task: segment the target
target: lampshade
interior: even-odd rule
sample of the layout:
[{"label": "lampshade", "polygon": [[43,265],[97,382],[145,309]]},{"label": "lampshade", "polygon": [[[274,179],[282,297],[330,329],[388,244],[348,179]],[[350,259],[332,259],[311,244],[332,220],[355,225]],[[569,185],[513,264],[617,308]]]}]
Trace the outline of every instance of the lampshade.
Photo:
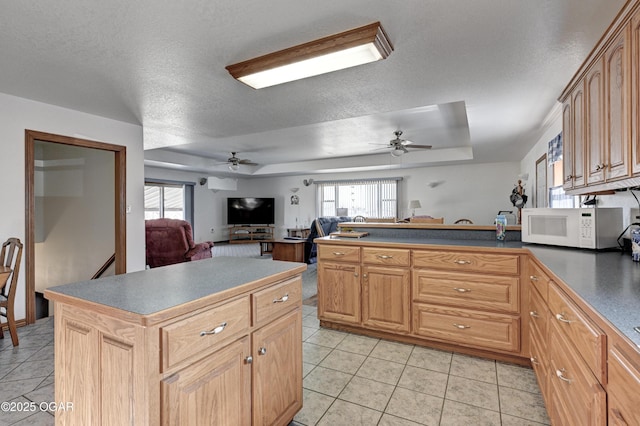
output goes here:
[{"label": "lampshade", "polygon": [[343,69],[384,59],[390,54],[393,49],[386,36],[379,22],[367,25],[286,49],[225,67],[233,77],[254,88],[258,89]]},{"label": "lampshade", "polygon": [[230,171],[237,172],[239,169],[239,164],[234,163],[230,163],[228,167]]},{"label": "lampshade", "polygon": [[397,146],[389,153],[394,157],[398,157],[402,156],[405,152],[401,147]]},{"label": "lampshade", "polygon": [[419,200],[410,200],[408,208],[411,209],[416,209],[421,208],[421,204]]}]

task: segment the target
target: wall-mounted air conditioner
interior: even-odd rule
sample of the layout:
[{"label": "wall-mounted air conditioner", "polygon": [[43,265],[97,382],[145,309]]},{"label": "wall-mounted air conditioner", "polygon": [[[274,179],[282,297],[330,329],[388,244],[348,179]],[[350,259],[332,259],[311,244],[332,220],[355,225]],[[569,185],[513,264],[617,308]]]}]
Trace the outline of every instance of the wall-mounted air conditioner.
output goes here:
[{"label": "wall-mounted air conditioner", "polygon": [[237,190],[237,179],[225,178],[219,178],[211,176],[207,178],[208,189],[216,191],[222,190],[227,191],[233,191]]}]

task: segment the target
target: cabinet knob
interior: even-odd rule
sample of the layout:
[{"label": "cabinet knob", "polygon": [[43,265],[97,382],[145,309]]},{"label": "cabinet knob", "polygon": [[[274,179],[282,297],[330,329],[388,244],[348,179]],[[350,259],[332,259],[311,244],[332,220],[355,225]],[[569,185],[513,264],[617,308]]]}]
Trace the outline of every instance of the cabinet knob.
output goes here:
[{"label": "cabinet knob", "polygon": [[539,314],[535,311],[530,311],[530,313],[529,313],[531,317],[536,318],[540,317],[539,316]]},{"label": "cabinet knob", "polygon": [[571,180],[575,177],[572,175],[567,175],[566,179],[564,180]]},{"label": "cabinet knob", "polygon": [[559,379],[568,383],[570,383],[573,381],[564,376],[564,373],[567,371],[563,368],[559,370],[556,370],[556,375]]},{"label": "cabinet knob", "polygon": [[532,275],[529,277],[531,281],[537,281],[540,279],[537,276],[533,275]]},{"label": "cabinet knob", "polygon": [[274,303],[281,303],[286,302],[289,298],[288,294],[285,294],[284,296],[278,299],[274,299],[273,302]]},{"label": "cabinet knob", "polygon": [[245,358],[245,362],[248,364],[252,364],[253,360],[253,357],[252,356],[248,356]]},{"label": "cabinet knob", "polygon": [[354,273],[354,277],[358,277],[360,275],[358,273]]},{"label": "cabinet knob", "polygon": [[224,330],[227,325],[227,322],[223,322],[223,323],[209,331],[202,331],[200,334],[201,337],[209,335],[215,335],[220,333]]},{"label": "cabinet knob", "polygon": [[367,278],[368,276],[369,275],[365,273],[364,275],[363,273],[363,278]]},{"label": "cabinet knob", "polygon": [[535,365],[539,365],[539,362],[536,357],[531,357],[530,359],[531,363]]},{"label": "cabinet knob", "polygon": [[265,355],[267,351],[266,348],[267,347],[261,347],[258,351],[259,355]]}]

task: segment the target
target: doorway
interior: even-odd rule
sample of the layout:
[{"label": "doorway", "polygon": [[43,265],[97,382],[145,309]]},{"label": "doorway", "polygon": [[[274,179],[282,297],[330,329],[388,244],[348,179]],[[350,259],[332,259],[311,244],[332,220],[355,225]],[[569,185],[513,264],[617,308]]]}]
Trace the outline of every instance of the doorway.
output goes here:
[{"label": "doorway", "polygon": [[25,246],[26,292],[26,324],[34,323],[36,319],[36,291],[43,291],[43,287],[91,279],[93,272],[103,269],[113,255],[113,269],[116,274],[126,273],[126,147],[88,140],[26,130],[25,139],[26,240]]}]

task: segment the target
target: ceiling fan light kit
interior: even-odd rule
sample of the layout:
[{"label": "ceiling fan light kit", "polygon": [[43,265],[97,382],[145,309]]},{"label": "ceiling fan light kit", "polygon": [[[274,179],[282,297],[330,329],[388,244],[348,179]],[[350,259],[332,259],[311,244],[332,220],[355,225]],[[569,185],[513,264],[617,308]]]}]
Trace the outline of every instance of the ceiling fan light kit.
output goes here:
[{"label": "ceiling fan light kit", "polygon": [[392,52],[393,48],[379,22],[371,24],[326,37],[225,67],[233,77],[255,89],[259,89],[356,66],[384,59]]}]

